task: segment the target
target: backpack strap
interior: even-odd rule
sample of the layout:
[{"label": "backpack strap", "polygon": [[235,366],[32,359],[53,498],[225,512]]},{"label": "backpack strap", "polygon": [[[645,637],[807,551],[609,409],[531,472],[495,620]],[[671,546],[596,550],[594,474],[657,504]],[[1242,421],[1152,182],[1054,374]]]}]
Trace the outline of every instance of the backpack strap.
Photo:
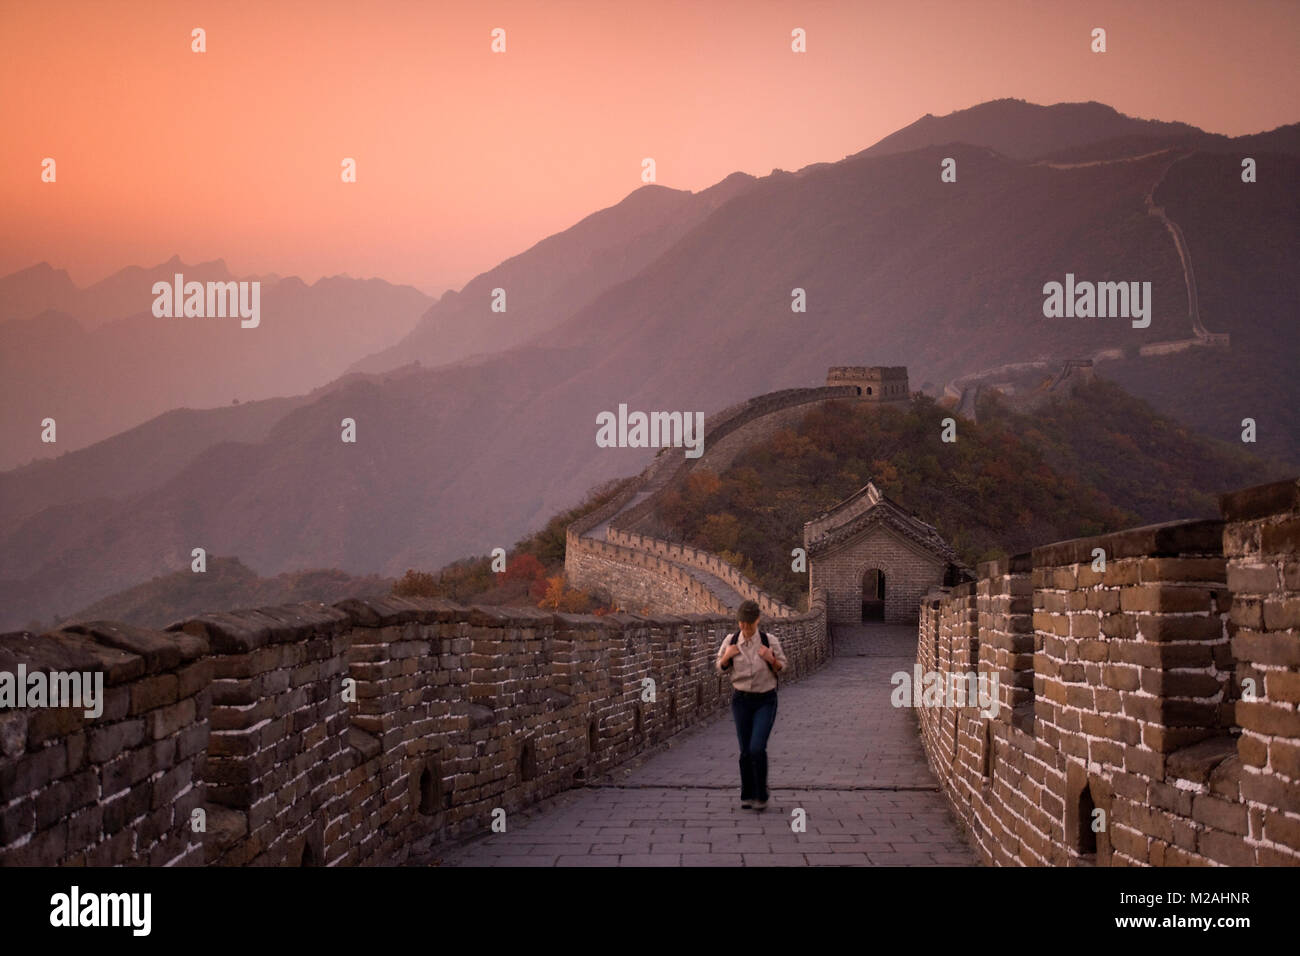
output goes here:
[{"label": "backpack strap", "polygon": [[[738,640],[739,632],[732,632],[728,636],[724,646],[732,645]],[[768,634],[760,629],[758,632],[763,645],[770,648],[770,642]],[[779,673],[773,665],[769,663],[767,665],[775,678],[779,679]],[[733,666],[733,660],[728,660],[721,668],[725,670]]]},{"label": "backpack strap", "polygon": [[[764,646],[770,648],[770,641],[767,633],[760,630],[760,637]],[[772,673],[774,678],[779,680],[779,673],[775,667],[770,662],[768,665],[769,669]]]}]

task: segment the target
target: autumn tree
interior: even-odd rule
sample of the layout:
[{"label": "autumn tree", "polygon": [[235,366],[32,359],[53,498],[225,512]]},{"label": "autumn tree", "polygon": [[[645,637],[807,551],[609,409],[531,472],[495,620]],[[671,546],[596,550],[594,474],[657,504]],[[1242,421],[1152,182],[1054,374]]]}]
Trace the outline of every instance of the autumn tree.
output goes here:
[{"label": "autumn tree", "polygon": [[542,563],[535,555],[528,553],[521,553],[515,555],[508,563],[503,575],[503,581],[525,580],[530,582],[545,575],[545,568]]},{"label": "autumn tree", "polygon": [[409,568],[402,577],[393,585],[392,594],[399,597],[436,597],[441,596],[441,590],[437,580],[433,574],[426,572],[420,572]]},{"label": "autumn tree", "polygon": [[554,610],[559,610],[563,599],[565,587],[563,575],[557,575],[546,578],[546,589],[539,606]]}]

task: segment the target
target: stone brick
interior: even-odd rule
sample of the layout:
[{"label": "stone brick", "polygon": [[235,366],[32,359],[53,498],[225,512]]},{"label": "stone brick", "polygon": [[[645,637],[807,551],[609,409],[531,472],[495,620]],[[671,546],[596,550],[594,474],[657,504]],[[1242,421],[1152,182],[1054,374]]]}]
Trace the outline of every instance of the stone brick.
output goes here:
[{"label": "stone brick", "polygon": [[1156,642],[1185,641],[1218,641],[1224,638],[1224,622],[1216,616],[1189,615],[1171,616],[1155,615],[1141,619],[1138,626],[1144,640]]},{"label": "stone brick", "polygon": [[1225,560],[1219,556],[1207,558],[1148,558],[1140,560],[1139,569],[1140,579],[1144,582],[1221,582],[1227,581]]},{"label": "stone brick", "polygon": [[1295,781],[1300,781],[1300,741],[1277,738],[1273,740],[1270,746],[1270,763],[1273,771]]},{"label": "stone brick", "polygon": [[1239,701],[1236,706],[1237,719],[1241,727],[1265,735],[1277,735],[1294,738],[1300,738],[1300,712],[1294,709],[1286,709],[1282,706],[1265,701]]},{"label": "stone brick", "polygon": [[1198,842],[1198,851],[1210,860],[1230,866],[1253,866],[1255,862],[1254,852],[1241,837],[1223,833],[1212,829],[1207,829],[1201,833]]},{"label": "stone brick", "polygon": [[61,821],[51,827],[37,833],[28,842],[21,846],[8,846],[0,847],[0,866],[49,867],[60,864],[68,849],[68,821]]},{"label": "stone brick", "polygon": [[191,698],[187,698],[172,705],[159,708],[147,714],[152,739],[158,740],[172,735],[193,722],[195,718],[195,701]]},{"label": "stone brick", "polygon": [[1239,738],[1238,745],[1239,753],[1243,763],[1249,766],[1263,767],[1267,764],[1268,758],[1267,746],[1260,738],[1249,734],[1244,734]]},{"label": "stone brick", "polygon": [[1265,692],[1265,697],[1274,701],[1282,701],[1292,703],[1300,703],[1300,673],[1291,672],[1269,671],[1264,676],[1263,685]]},{"label": "stone brick", "polygon": [[1300,552],[1300,517],[1293,517],[1280,522],[1262,527],[1260,533],[1260,550],[1267,554],[1294,553]]},{"label": "stone brick", "polygon": [[1125,589],[1121,594],[1121,611],[1163,613],[1207,612],[1211,610],[1210,591],[1203,587],[1170,585],[1144,585]]},{"label": "stone brick", "polygon": [[1287,667],[1300,667],[1300,641],[1290,635],[1273,633],[1265,634],[1243,629],[1238,631],[1231,639],[1233,653],[1237,660],[1253,662],[1264,665],[1275,665]]},{"label": "stone brick", "polygon": [[36,829],[36,801],[32,796],[25,799],[16,800],[8,805],[0,805],[0,853],[4,846],[16,843]]},{"label": "stone brick", "polygon": [[1141,672],[1141,687],[1144,692],[1161,697],[1177,697],[1208,698],[1217,695],[1222,689],[1222,679],[1215,674],[1197,673],[1181,671],[1162,671],[1146,669]]},{"label": "stone brick", "polygon": [[39,790],[52,780],[62,776],[67,770],[67,746],[61,741],[48,743],[44,748],[24,755],[19,759],[0,761],[0,793],[11,799]]},{"label": "stone brick", "polygon": [[1283,780],[1276,776],[1264,773],[1244,773],[1241,780],[1242,798],[1273,808],[1295,814],[1300,814],[1300,788],[1293,783]]},{"label": "stone brick", "polygon": [[1274,631],[1300,628],[1300,596],[1287,598],[1267,598],[1263,604],[1263,623],[1264,629]]},{"label": "stone brick", "polygon": [[1264,814],[1263,838],[1269,841],[1280,844],[1294,850],[1300,850],[1300,816],[1290,815],[1273,810],[1268,810]]},{"label": "stone brick", "polygon": [[171,673],[163,673],[137,681],[131,687],[130,709],[129,713],[134,716],[156,708],[175,703],[178,698],[178,680],[176,675]]},{"label": "stone brick", "polygon": [[1272,565],[1248,566],[1233,562],[1228,565],[1226,582],[1229,588],[1236,594],[1258,594],[1271,592],[1279,587],[1279,569]]},{"label": "stone brick", "polygon": [[204,658],[196,661],[176,671],[178,699],[190,697],[209,686],[212,679],[212,660]]},{"label": "stone brick", "polygon": [[1192,802],[1192,817],[1195,821],[1228,833],[1243,835],[1247,834],[1247,817],[1245,805],[1235,804],[1206,795],[1196,795]]}]

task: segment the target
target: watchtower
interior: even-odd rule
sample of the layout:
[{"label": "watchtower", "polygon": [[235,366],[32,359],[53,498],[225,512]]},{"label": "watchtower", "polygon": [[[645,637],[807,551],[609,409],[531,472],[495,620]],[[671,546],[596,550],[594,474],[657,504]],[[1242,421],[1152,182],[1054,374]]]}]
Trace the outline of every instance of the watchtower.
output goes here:
[{"label": "watchtower", "polygon": [[910,402],[907,371],[906,367],[862,366],[847,367],[830,367],[825,384],[832,386],[850,385],[858,388],[858,393],[863,400],[877,403]]}]

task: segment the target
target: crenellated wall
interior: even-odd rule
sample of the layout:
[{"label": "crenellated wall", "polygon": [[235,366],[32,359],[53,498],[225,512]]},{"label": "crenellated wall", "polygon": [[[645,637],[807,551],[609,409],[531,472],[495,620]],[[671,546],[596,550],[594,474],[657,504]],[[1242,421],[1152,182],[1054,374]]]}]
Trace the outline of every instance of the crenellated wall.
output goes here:
[{"label": "crenellated wall", "polygon": [[588,538],[566,558],[566,576],[570,584],[579,588],[598,588],[611,594],[619,605],[644,613],[655,614],[682,612],[730,615],[734,610],[702,581],[690,574],[688,569],[658,554],[606,541]]},{"label": "crenellated wall", "polygon": [[[488,830],[496,809],[510,813],[578,784],[724,708],[730,681],[712,669],[718,646],[735,622],[718,615],[576,615],[391,599],[302,605],[205,615],[160,632],[99,623],[37,637],[27,633],[0,635],[0,669],[103,670],[107,704],[101,718],[88,719],[68,708],[0,711],[0,865],[132,864],[305,865],[388,864],[420,859],[441,841]],[[798,680],[829,659],[824,598],[816,593],[810,612],[764,623],[781,641],[791,663],[782,680]],[[641,699],[653,680],[654,700]],[[205,826],[193,827],[199,809]]]},{"label": "crenellated wall", "polygon": [[952,589],[933,589],[922,604],[916,665],[950,685],[952,674],[997,676],[999,708],[991,717],[957,700],[917,708],[923,744],[941,786],[987,862],[1004,865],[1300,865],[1300,481],[1292,480],[1221,496],[1223,520],[1174,522],[1040,547],[1029,554],[981,565],[978,580]]},{"label": "crenellated wall", "polygon": [[[798,422],[812,404],[832,400],[859,400],[855,386],[838,385],[782,390],[761,395],[722,410],[706,419],[703,455],[697,459],[685,458],[678,449],[664,449],[633,483],[599,509],[572,523],[566,531],[565,575],[570,586],[581,589],[599,589],[610,594],[617,603],[658,613],[686,609],[702,613],[733,613],[738,600],[756,600],[764,616],[794,615],[795,610],[761,589],[718,556],[654,536],[657,529],[653,516],[658,493],[698,466],[721,472],[744,448]],[[692,568],[722,583],[722,588],[712,588]]]},{"label": "crenellated wall", "polygon": [[[724,582],[745,599],[753,600],[758,603],[762,614],[768,616],[785,616],[798,613],[796,609],[781,602],[757,586],[734,566],[715,554],[683,544],[619,530],[611,525],[608,530],[608,541],[638,554],[655,556],[676,564],[682,564],[705,571]],[[711,609],[722,613],[729,612],[731,608],[720,607]]]}]

